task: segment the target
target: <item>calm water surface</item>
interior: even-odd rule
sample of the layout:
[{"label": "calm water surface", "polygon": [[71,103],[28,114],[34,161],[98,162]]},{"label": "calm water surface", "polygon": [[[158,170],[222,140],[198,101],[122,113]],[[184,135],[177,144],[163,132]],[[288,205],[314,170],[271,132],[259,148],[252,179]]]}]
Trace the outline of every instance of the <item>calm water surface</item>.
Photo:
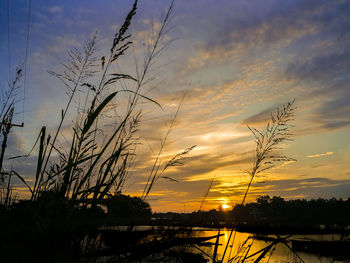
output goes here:
[{"label": "calm water surface", "polygon": [[[298,256],[297,256],[284,244],[277,244],[272,253],[268,253],[260,263],[296,263],[303,262],[298,257],[299,256],[305,263],[350,263],[350,259],[338,259],[320,256],[315,254],[296,252]],[[243,243],[246,247],[251,244],[248,256],[268,246],[271,242],[267,241],[254,239],[252,233],[248,233],[236,232],[236,234],[233,246],[228,248],[225,258],[224,263],[226,263],[229,255],[231,255],[230,259],[236,255],[245,254],[247,250],[239,250]],[[330,240],[340,240],[342,235],[336,234],[325,234],[323,235],[294,235],[291,239]],[[219,245],[217,253],[219,259],[221,259],[231,231],[230,229],[221,229],[220,233],[223,234],[219,240]],[[195,236],[202,237],[210,237],[218,234],[218,230],[207,228],[192,228],[195,232]],[[139,231],[154,229],[163,229],[168,227],[138,226],[133,229]],[[205,247],[201,247],[199,248],[209,255],[213,256],[214,246],[209,246]],[[108,227],[111,229],[125,231],[128,227]],[[252,262],[257,258],[253,257],[245,261],[245,263]],[[216,238],[209,240],[209,242],[215,243]],[[276,238],[273,234],[267,237]],[[291,241],[286,243],[291,247]],[[282,238],[287,236],[285,235],[281,235]],[[194,252],[199,252],[195,248]]]},{"label": "calm water surface", "polygon": [[[250,255],[269,245],[272,242],[261,240],[253,239],[253,234],[247,233],[236,232],[235,240],[231,254],[231,259],[234,255],[245,254],[244,249],[239,251],[238,248],[244,244],[248,245],[252,244],[248,254]],[[260,262],[279,263],[286,262],[291,263],[302,262],[285,244],[277,244],[272,254],[268,253],[266,257]],[[307,253],[297,252],[297,254],[305,263],[341,263],[350,262],[350,260],[345,259],[339,260],[333,258],[323,257],[316,255]],[[294,235],[292,239],[306,239],[304,238],[315,240],[339,240],[341,235],[330,234],[332,235]],[[220,232],[224,235],[220,237],[219,242],[221,244],[218,248],[218,258],[221,259],[231,231],[232,230],[224,229]],[[203,236],[208,237],[217,235],[218,231],[207,229],[197,229],[198,236]],[[210,255],[213,255],[214,247],[200,247]],[[227,257],[230,252],[231,248],[229,247],[225,257],[225,263],[228,257]],[[253,262],[256,257],[246,261],[244,262]],[[270,237],[275,238],[276,236],[271,235]],[[211,242],[215,243],[215,238]],[[290,241],[287,245],[291,246]]]}]

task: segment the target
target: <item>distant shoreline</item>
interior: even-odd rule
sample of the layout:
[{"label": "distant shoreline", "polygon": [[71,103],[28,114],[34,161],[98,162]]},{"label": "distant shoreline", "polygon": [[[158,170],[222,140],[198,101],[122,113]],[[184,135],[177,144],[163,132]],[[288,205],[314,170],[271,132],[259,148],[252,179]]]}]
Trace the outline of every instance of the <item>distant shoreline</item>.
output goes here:
[{"label": "distant shoreline", "polygon": [[[340,227],[336,228],[333,226],[327,226],[323,229],[319,229],[316,225],[312,226],[305,226],[301,227],[293,226],[278,226],[280,227],[272,226],[243,226],[231,227],[233,226],[228,224],[212,225],[201,225],[177,224],[176,223],[170,224],[154,224],[157,222],[152,222],[153,224],[139,224],[135,225],[135,231],[145,231],[149,229],[156,228],[191,229],[195,231],[216,231],[220,228],[221,229],[231,230],[233,229],[238,232],[256,234],[267,235],[280,234],[278,235],[296,234],[296,235],[300,234],[302,235],[307,234],[318,235],[331,234],[350,235],[350,230],[348,226],[346,229]],[[113,229],[114,226],[110,226],[110,231],[116,231],[120,230],[123,231],[119,224],[117,229]],[[108,231],[109,226],[103,230]],[[124,227],[130,227],[129,225]]]}]

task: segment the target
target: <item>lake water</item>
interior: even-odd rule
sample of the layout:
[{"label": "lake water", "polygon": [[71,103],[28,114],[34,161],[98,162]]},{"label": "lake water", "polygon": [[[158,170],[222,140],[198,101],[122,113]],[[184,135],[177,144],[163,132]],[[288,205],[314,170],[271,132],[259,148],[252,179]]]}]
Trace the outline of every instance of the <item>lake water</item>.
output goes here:
[{"label": "lake water", "polygon": [[[284,244],[278,243],[259,263],[297,263],[301,262],[310,263],[350,263],[350,259],[339,259],[322,256],[314,254],[299,252],[293,253],[291,249]],[[235,235],[234,243],[232,247],[228,247],[225,258],[224,263],[227,263],[229,258],[243,256],[247,253],[247,248],[250,248],[247,255],[249,256],[271,244],[271,241],[267,241],[255,239],[253,233],[234,232],[233,236]],[[305,240],[305,239],[316,240],[341,240],[341,234],[324,234],[322,235],[294,235],[290,238]],[[221,259],[226,245],[228,241],[231,230],[223,228],[220,231],[221,236],[219,240],[219,244],[217,252],[217,259]],[[198,237],[210,237],[218,235],[218,230],[207,228],[190,228],[194,231],[194,235]],[[132,230],[141,231],[155,229],[178,229],[171,227],[139,226],[137,226]],[[202,246],[198,248],[212,257],[214,250],[214,246]],[[107,228],[121,231],[127,230],[127,227],[117,226],[119,227],[109,227]],[[258,255],[257,255],[244,261],[246,263],[255,261]],[[216,243],[216,238],[215,238],[207,242]],[[276,238],[276,235],[269,235],[270,238]],[[199,249],[194,248],[193,252],[199,252]],[[291,247],[291,243],[290,241],[286,244]],[[282,239],[287,235],[281,235]],[[239,262],[239,260],[235,260],[231,262]]]},{"label": "lake water", "polygon": [[[272,251],[266,255],[264,259],[259,262],[280,263],[284,262],[292,263],[303,262],[297,257],[299,256],[305,263],[341,263],[350,262],[350,259],[336,259],[327,257],[323,257],[318,255],[300,252],[296,252],[297,255],[292,252],[285,244],[278,243]],[[230,246],[227,250],[224,262],[226,262],[231,251],[231,257],[235,256],[246,255],[248,247],[250,247],[248,254],[249,256],[272,243],[270,241],[258,240],[253,238],[253,234],[247,233],[236,232],[236,234],[232,250]],[[295,235],[291,238],[296,239],[326,240],[340,240],[340,235],[331,234],[329,235]],[[221,259],[231,231],[227,229],[223,229],[219,232],[224,235],[220,237],[219,242],[220,245],[217,252],[219,260]],[[197,229],[198,236],[210,237],[211,236],[217,235],[218,231],[210,229]],[[213,255],[214,246],[201,248],[210,255]],[[256,256],[244,261],[247,262],[254,262]],[[291,247],[291,241],[286,243]],[[215,243],[216,239],[212,239],[211,242]],[[276,238],[276,236],[271,235],[270,238]],[[243,244],[245,244],[243,248],[241,248]],[[286,237],[282,235],[281,238]]]}]

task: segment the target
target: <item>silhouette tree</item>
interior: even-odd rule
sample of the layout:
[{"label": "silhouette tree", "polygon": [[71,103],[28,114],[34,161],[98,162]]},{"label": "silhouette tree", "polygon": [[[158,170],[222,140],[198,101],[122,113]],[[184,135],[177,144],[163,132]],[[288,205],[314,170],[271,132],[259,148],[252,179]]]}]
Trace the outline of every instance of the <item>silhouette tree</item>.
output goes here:
[{"label": "silhouette tree", "polygon": [[147,202],[138,197],[132,197],[128,195],[124,195],[120,193],[116,193],[116,194],[112,196],[105,200],[105,204],[107,208],[107,215],[111,218],[118,222],[124,222],[128,224],[146,222],[144,221],[150,220],[152,213],[150,206]]}]

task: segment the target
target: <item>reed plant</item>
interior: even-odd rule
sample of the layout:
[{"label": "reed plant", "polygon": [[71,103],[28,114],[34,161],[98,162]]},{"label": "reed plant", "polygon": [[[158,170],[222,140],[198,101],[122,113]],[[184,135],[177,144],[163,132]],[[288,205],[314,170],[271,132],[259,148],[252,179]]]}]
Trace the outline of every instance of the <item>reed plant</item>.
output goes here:
[{"label": "reed plant", "polygon": [[[96,36],[94,36],[81,53],[77,48],[69,52],[70,61],[64,65],[63,73],[49,72],[65,83],[70,98],[62,114],[60,122],[53,138],[46,136],[46,127],[42,128],[40,138],[38,163],[34,186],[32,190],[32,200],[36,200],[41,191],[55,191],[65,198],[75,201],[90,199],[91,205],[95,205],[113,192],[120,192],[125,181],[128,167],[132,162],[137,138],[135,134],[140,123],[141,112],[136,107],[140,99],[145,99],[155,104],[161,108],[160,104],[154,100],[142,94],[142,88],[147,80],[146,76],[154,60],[164,48],[160,44],[167,29],[169,20],[173,7],[173,2],[169,7],[161,26],[146,56],[143,69],[138,69],[136,77],[125,73],[114,72],[111,66],[119,61],[132,44],[131,37],[128,31],[131,22],[136,13],[137,1],[135,1],[133,6],[120,29],[115,35],[109,54],[97,59],[95,55]],[[62,151],[55,145],[65,118],[78,89],[87,89],[84,105],[77,114],[73,131],[73,136],[69,150]],[[121,93],[131,93],[126,109],[123,110],[124,114],[116,124],[105,141],[101,142],[97,137],[103,113]],[[122,83],[128,81],[134,83],[134,89],[121,88],[117,90],[113,90],[117,83]],[[53,151],[57,152],[59,156],[59,162],[47,167]],[[97,84],[92,83],[91,78],[98,78]],[[101,61],[101,65],[96,64]]]},{"label": "reed plant", "polygon": [[[276,111],[271,113],[271,119],[266,124],[264,128],[260,130],[256,128],[248,126],[248,128],[254,136],[256,148],[255,147],[254,160],[251,168],[245,172],[248,174],[249,178],[241,203],[242,206],[245,203],[247,196],[255,178],[264,172],[275,167],[278,163],[282,163],[296,160],[280,153],[282,149],[281,144],[287,141],[292,141],[292,136],[291,129],[293,126],[291,123],[294,119],[295,106],[294,105],[295,101],[293,100],[280,107],[277,107]],[[231,256],[234,247],[234,243],[236,235],[236,231],[232,229],[229,236],[220,262],[224,262],[227,251],[230,246],[230,251],[227,257],[227,262],[244,262],[247,259],[252,257],[248,255],[249,247],[245,248],[246,252],[245,256],[241,257],[241,252],[234,254],[236,255]],[[276,242],[272,243],[258,253],[253,255],[258,255],[255,262],[260,262],[272,249],[276,244],[284,241],[281,237]],[[233,225],[236,225],[238,219],[236,214],[233,220]],[[238,249],[237,251],[242,251],[243,247]],[[215,262],[216,258],[212,261]]]},{"label": "reed plant", "polygon": [[[119,63],[133,44],[129,28],[136,14],[138,1],[135,0],[119,30],[114,35],[111,46],[108,52],[99,56],[96,48],[97,34],[94,34],[82,49],[75,48],[68,52],[69,61],[62,65],[63,69],[57,72],[51,71],[49,73],[60,80],[65,86],[68,100],[62,111],[58,125],[52,136],[43,125],[37,138],[38,154],[33,186],[24,180],[31,194],[30,200],[21,202],[14,207],[12,216],[17,218],[12,224],[18,224],[16,231],[5,233],[3,246],[9,240],[15,241],[21,234],[26,236],[18,244],[24,248],[27,241],[30,245],[26,257],[30,260],[45,261],[47,254],[58,262],[78,261],[82,259],[81,255],[87,252],[91,255],[98,252],[101,242],[98,235],[98,229],[103,223],[100,216],[94,219],[94,215],[103,214],[100,207],[106,198],[121,192],[131,165],[135,156],[135,150],[138,140],[136,133],[141,120],[141,112],[137,106],[141,100],[146,100],[160,108],[160,104],[144,94],[143,88],[149,79],[147,75],[155,61],[164,50],[166,45],[162,45],[164,36],[168,29],[168,24],[173,8],[173,1],[168,9],[159,30],[146,53],[142,69],[138,67],[136,76],[115,70],[113,66]],[[160,173],[151,171],[150,183],[146,188],[145,198],[158,179],[164,177],[164,172],[169,166],[181,165],[180,158],[192,149],[187,149],[169,160]],[[112,109],[120,116],[102,140],[99,135],[105,124],[104,114]],[[72,122],[72,137],[69,141],[69,145],[61,145],[60,138],[64,137],[62,126],[68,121]],[[127,106],[122,109],[116,107],[116,102],[122,93],[128,94],[128,100],[122,103]],[[84,103],[78,104],[75,115],[73,105],[80,97]],[[27,221],[19,221],[19,214],[27,217]],[[11,257],[12,247],[5,255]],[[6,218],[4,224],[9,223],[11,218]],[[123,83],[129,82],[128,89]],[[155,167],[159,165],[157,157]],[[67,118],[73,114],[73,119]]]}]

